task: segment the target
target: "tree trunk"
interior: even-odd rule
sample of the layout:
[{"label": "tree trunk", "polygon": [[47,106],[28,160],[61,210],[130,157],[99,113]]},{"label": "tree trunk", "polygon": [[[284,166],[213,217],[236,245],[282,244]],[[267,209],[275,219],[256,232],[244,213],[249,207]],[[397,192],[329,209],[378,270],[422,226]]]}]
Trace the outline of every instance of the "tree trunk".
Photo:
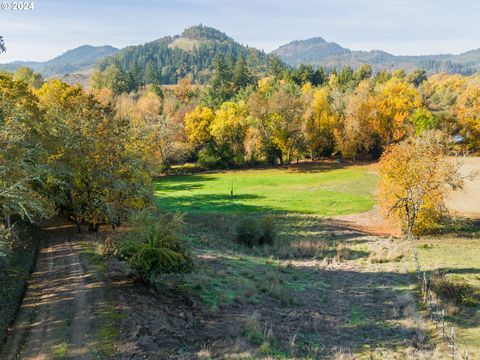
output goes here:
[{"label": "tree trunk", "polygon": [[412,248],[413,256],[415,264],[416,272],[419,281],[421,281],[421,271],[420,266],[417,249],[416,248],[415,238],[414,237],[413,232],[409,227],[407,237],[411,244]]},{"label": "tree trunk", "polygon": [[11,217],[10,215],[6,215],[5,218],[6,223],[7,231],[10,231],[11,227]]}]

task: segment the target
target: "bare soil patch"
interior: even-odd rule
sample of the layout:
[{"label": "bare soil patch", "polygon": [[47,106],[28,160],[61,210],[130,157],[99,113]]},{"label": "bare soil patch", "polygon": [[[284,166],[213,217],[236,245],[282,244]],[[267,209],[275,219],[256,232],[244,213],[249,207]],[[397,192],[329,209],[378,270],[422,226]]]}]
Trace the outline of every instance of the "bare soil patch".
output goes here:
[{"label": "bare soil patch", "polygon": [[465,180],[464,188],[451,193],[447,200],[447,206],[455,215],[463,217],[480,219],[480,157],[466,157],[457,159],[455,160],[461,162],[461,173],[463,176],[470,177]]}]

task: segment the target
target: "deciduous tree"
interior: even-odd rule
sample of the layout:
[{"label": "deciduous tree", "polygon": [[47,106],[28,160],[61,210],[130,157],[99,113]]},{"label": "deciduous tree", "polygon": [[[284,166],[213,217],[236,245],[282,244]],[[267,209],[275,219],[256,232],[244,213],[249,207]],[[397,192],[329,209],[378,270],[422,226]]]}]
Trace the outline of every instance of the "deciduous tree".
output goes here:
[{"label": "deciduous tree", "polygon": [[448,159],[446,151],[445,140],[441,132],[429,131],[424,133],[419,137],[406,140],[388,147],[382,156],[379,165],[380,178],[378,195],[380,204],[386,216],[396,219],[400,224],[403,231],[412,243],[417,268],[419,272],[419,265],[413,236],[431,227],[447,212],[444,200],[450,189],[460,188],[463,184],[463,180],[459,172],[459,165]]}]

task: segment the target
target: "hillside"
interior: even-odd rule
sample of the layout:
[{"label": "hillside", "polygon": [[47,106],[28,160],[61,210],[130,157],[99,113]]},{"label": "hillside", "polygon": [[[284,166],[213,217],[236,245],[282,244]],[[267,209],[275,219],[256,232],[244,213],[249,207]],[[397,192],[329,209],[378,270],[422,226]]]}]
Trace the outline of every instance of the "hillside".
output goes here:
[{"label": "hillside", "polygon": [[60,75],[84,71],[93,68],[98,61],[99,60],[107,56],[112,55],[119,50],[111,46],[96,46],[84,45],[77,48],[69,50],[61,55],[45,62],[33,62],[17,61],[5,64],[0,64],[0,69],[5,69],[9,71],[12,71],[20,67],[25,66],[39,72],[46,77],[56,75]]},{"label": "hillside", "polygon": [[476,71],[480,70],[480,50],[474,50],[458,55],[445,54],[439,55],[411,56],[396,56],[380,50],[364,51],[354,51],[343,47],[336,43],[328,42],[322,38],[318,37],[305,40],[296,40],[280,47],[272,52],[289,65],[293,66],[297,66],[301,64],[309,64],[339,69],[346,66],[356,68],[365,63],[370,64],[375,71],[381,70],[404,69],[408,71],[416,69],[421,69],[431,73],[442,71],[450,73],[460,73],[465,75],[469,75]]},{"label": "hillside", "polygon": [[267,64],[268,55],[257,49],[242,45],[220,31],[203,25],[198,25],[186,29],[179,35],[166,37],[138,46],[130,46],[120,51],[113,56],[103,59],[99,64],[99,71],[104,72],[108,69],[114,73],[121,73],[126,76],[129,83],[134,88],[148,83],[169,84],[175,84],[180,78],[189,77],[196,83],[206,83],[211,76],[216,55],[220,55],[225,61],[233,64],[241,57],[245,58],[248,67],[255,72],[264,72]]}]

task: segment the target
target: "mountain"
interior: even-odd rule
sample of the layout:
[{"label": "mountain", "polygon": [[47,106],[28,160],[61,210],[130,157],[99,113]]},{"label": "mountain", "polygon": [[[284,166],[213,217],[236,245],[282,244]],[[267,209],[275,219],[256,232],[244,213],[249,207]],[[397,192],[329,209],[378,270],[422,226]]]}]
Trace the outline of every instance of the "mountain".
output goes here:
[{"label": "mountain", "polygon": [[132,89],[147,83],[174,84],[181,78],[190,77],[196,83],[205,83],[210,80],[216,56],[220,55],[228,65],[234,65],[241,57],[245,59],[248,67],[255,72],[265,72],[269,56],[262,51],[240,44],[219,30],[201,25],[196,25],[186,29],[179,35],[165,37],[142,45],[126,47],[114,55],[100,61],[98,67],[100,73],[109,74],[118,79],[123,74]]},{"label": "mountain", "polygon": [[84,45],[77,48],[70,50],[55,58],[45,62],[31,62],[17,61],[5,64],[0,64],[0,69],[4,69],[9,71],[13,71],[19,67],[26,66],[40,73],[45,77],[56,75],[60,75],[81,72],[87,70],[92,69],[99,60],[107,56],[115,54],[119,50],[111,46],[96,46]]},{"label": "mountain", "polygon": [[300,40],[294,41],[280,47],[274,51],[274,54],[280,57],[285,62],[290,65],[295,66],[302,64],[306,64],[318,62],[319,60],[333,56],[345,54],[351,52],[350,50],[342,47],[336,43],[327,41],[320,37],[317,37],[306,40],[298,41]]},{"label": "mountain", "polygon": [[319,37],[309,39],[294,41],[280,47],[271,53],[276,55],[287,64],[295,67],[301,64],[310,64],[316,66],[320,66],[339,69],[348,66],[353,68],[357,68],[362,64],[370,64],[374,71],[400,69],[411,71],[415,69],[420,69],[432,73],[443,71],[451,73],[460,73],[465,75],[469,75],[476,71],[480,71],[480,49],[471,51],[458,55],[446,54],[418,56],[396,56],[380,50],[364,51],[356,51],[345,48],[336,43],[327,41]]}]

